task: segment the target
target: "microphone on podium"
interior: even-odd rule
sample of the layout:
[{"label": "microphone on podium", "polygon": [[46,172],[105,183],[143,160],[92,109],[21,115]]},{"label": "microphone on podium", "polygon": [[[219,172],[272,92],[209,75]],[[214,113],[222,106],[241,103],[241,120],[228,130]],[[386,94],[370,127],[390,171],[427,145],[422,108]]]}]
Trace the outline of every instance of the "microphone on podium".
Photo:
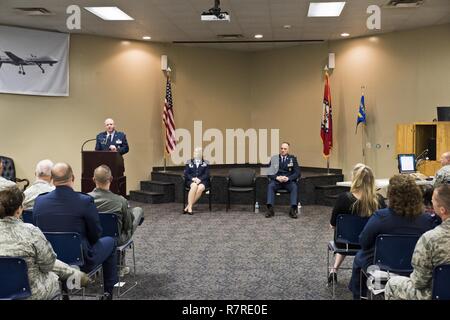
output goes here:
[{"label": "microphone on podium", "polygon": [[81,152],[85,151],[83,149],[86,143],[93,141],[96,141],[96,139],[89,139],[85,141],[84,141],[81,147]]}]

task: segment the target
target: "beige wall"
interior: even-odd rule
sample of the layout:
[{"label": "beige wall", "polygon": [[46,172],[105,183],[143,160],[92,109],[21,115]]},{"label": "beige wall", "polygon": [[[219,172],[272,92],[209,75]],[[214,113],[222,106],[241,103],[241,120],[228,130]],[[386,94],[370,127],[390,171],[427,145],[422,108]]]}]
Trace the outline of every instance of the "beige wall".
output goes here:
[{"label": "beige wall", "polygon": [[[436,105],[450,105],[450,24],[440,26],[363,38],[330,42],[326,44],[312,44],[254,54],[252,66],[252,93],[253,107],[251,116],[253,127],[265,126],[269,123],[281,129],[280,133],[281,139],[290,141],[293,153],[298,155],[302,164],[308,166],[326,167],[326,162],[321,155],[322,147],[319,133],[322,110],[323,84],[323,69],[326,63],[328,51],[336,53],[336,68],[331,74],[331,87],[333,111],[334,139],[335,148],[330,159],[331,166],[344,169],[344,173],[348,174],[354,164],[363,161],[362,152],[362,134],[355,135],[355,126],[361,91],[361,86],[365,86],[367,114],[368,121],[366,138],[372,147],[366,150],[366,163],[372,166],[378,177],[388,177],[396,172],[395,147],[395,124],[419,121],[430,121],[436,117]],[[379,150],[374,146],[381,144]]]},{"label": "beige wall", "polygon": [[[91,36],[73,35],[71,39],[70,56],[70,96],[62,98],[0,94],[0,129],[1,135],[0,154],[15,158],[18,176],[32,180],[36,162],[47,157],[55,161],[66,161],[72,165],[77,178],[77,188],[80,189],[81,165],[80,147],[83,141],[92,138],[99,132],[104,130],[103,121],[108,117],[115,119],[117,129],[126,132],[131,150],[125,157],[128,190],[138,188],[139,181],[148,178],[152,166],[163,164],[162,122],[161,118],[165,91],[165,78],[160,68],[160,55],[167,54],[174,71],[172,87],[174,99],[176,123],[177,127],[192,130],[194,120],[203,120],[204,130],[213,127],[221,129],[236,127],[246,127],[250,126],[248,79],[245,54],[218,50],[169,46]],[[85,149],[94,148],[95,143],[91,142]]]},{"label": "beige wall", "polygon": [[55,161],[66,161],[72,164],[79,180],[81,172],[80,146],[83,141],[93,137],[103,129],[103,121],[107,116],[116,119],[117,128],[126,132],[132,150],[125,156],[129,190],[137,188],[139,181],[147,178],[152,166],[162,165],[163,151],[161,117],[165,87],[165,79],[160,69],[160,56],[167,53],[173,72],[173,92],[177,127],[192,130],[194,120],[203,120],[203,129],[218,128],[224,133],[226,128],[280,128],[280,140],[289,140],[292,144],[292,153],[298,154],[302,165],[324,167],[326,163],[321,154],[320,126],[323,90],[323,69],[329,52],[336,52],[336,68],[331,75],[333,105],[335,149],[331,158],[331,166],[341,168],[347,173],[354,163],[361,161],[361,135],[356,136],[354,132],[361,85],[365,85],[368,114],[367,140],[374,145],[378,143],[383,147],[367,149],[367,163],[373,166],[378,176],[386,177],[395,172],[395,124],[401,122],[424,121],[435,117],[437,105],[450,105],[450,25],[439,26],[366,38],[354,39],[253,53],[157,44],[78,35],[72,36],[70,54],[70,96],[66,98],[43,97],[1,94],[0,99],[0,154],[13,157],[16,161],[18,176],[33,179],[34,164],[40,159],[49,158]]}]

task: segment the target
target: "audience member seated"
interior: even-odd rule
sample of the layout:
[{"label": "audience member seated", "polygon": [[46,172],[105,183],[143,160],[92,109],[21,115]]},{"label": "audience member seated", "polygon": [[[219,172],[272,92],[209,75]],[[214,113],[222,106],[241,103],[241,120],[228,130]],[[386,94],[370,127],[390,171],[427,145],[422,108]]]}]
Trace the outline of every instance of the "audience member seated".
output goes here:
[{"label": "audience member seated", "polygon": [[59,280],[64,281],[73,275],[79,277],[82,286],[84,286],[90,281],[85,273],[79,271],[56,259],[56,255],[51,246],[41,231],[36,227],[30,224],[24,224],[20,218],[23,210],[22,205],[24,197],[23,193],[18,187],[14,186],[0,191],[0,256],[17,257],[24,258],[27,264],[31,293],[30,299],[36,300],[51,299],[56,297],[60,292]]},{"label": "audience member seated", "polygon": [[425,210],[425,213],[428,213],[435,221],[437,226],[438,225],[442,222],[442,221],[440,217],[436,214],[433,207],[432,198],[434,187],[431,185],[425,184],[427,185],[422,185],[423,202]]},{"label": "audience member seated", "polygon": [[[389,181],[387,196],[389,205],[388,208],[376,211],[370,218],[360,235],[360,244],[362,249],[355,256],[349,289],[352,291],[354,299],[360,299],[360,277],[361,269],[366,270],[368,266],[373,264],[375,246],[375,242],[378,235],[383,234],[400,234],[421,235],[427,231],[432,229],[435,225],[430,215],[424,213],[421,190],[417,185],[412,177],[407,175],[395,175]],[[366,280],[363,276],[362,281],[362,294],[365,295],[366,291]]]},{"label": "audience member seated", "polygon": [[36,166],[35,174],[36,178],[35,182],[28,188],[24,191],[25,199],[23,203],[23,210],[33,210],[34,203],[36,198],[41,194],[50,192],[55,189],[51,182],[51,170],[53,166],[53,162],[49,160],[41,160]]},{"label": "audience member seated", "polygon": [[[363,164],[360,163],[355,165],[352,171],[352,184],[349,192],[346,192],[339,195],[332,212],[330,223],[331,227],[335,230],[336,224],[337,216],[343,214],[351,214],[363,217],[370,217],[375,211],[387,207],[382,196],[376,193],[374,173],[371,168]],[[345,256],[340,254],[336,254],[334,265],[330,272],[328,279],[328,284],[333,281],[337,281],[337,271],[344,260]],[[340,247],[339,243],[335,244]]]},{"label": "audience member seated", "polygon": [[[117,213],[120,215],[118,221],[118,229],[120,233],[118,240],[118,246],[125,244],[132,236],[137,228],[144,220],[142,208],[138,207],[131,209],[127,201],[123,196],[117,195],[110,191],[110,186],[113,179],[111,171],[109,167],[105,165],[95,168],[93,180],[94,180],[96,187],[90,194],[94,199],[94,202],[100,214],[105,213]],[[124,274],[129,273],[129,268],[127,267],[120,271]]]},{"label": "audience member seated", "polygon": [[16,183],[12,181],[8,180],[3,177],[2,178],[3,168],[3,164],[1,160],[0,161],[0,191],[6,188],[16,186]]},{"label": "audience member seated", "polygon": [[441,157],[440,161],[442,166],[442,168],[437,171],[435,176],[434,187],[436,187],[442,184],[445,184],[450,182],[450,151],[442,154]]},{"label": "audience member seated", "polygon": [[194,152],[193,159],[188,160],[185,167],[184,172],[185,187],[189,188],[188,198],[188,202],[186,207],[184,209],[182,213],[192,215],[193,213],[193,206],[200,198],[205,189],[209,187],[209,165],[207,161],[203,159],[202,152],[202,148],[195,148]]},{"label": "audience member seated", "polygon": [[103,267],[103,273],[105,288],[105,292],[104,299],[112,299],[113,289],[118,280],[117,273],[117,269],[116,248],[115,239],[111,237],[104,237],[100,238],[102,231],[99,219],[99,215],[92,197],[86,194],[76,192],[73,190],[74,184],[74,177],[72,169],[67,163],[56,163],[51,172],[55,190],[49,193],[41,195],[36,198],[33,213],[33,217],[36,222],[38,227],[44,232],[74,232],[79,233],[81,237],[85,264],[81,269],[88,273],[101,263]]},{"label": "audience member seated", "polygon": [[443,223],[434,229],[423,234],[418,241],[413,254],[412,261],[413,271],[409,278],[400,276],[391,278],[386,285],[385,296],[387,300],[401,299],[402,300],[418,300],[431,299],[432,293],[432,276],[434,267],[443,264],[450,264],[450,185],[440,185],[434,190],[432,200],[435,212],[442,219]]}]

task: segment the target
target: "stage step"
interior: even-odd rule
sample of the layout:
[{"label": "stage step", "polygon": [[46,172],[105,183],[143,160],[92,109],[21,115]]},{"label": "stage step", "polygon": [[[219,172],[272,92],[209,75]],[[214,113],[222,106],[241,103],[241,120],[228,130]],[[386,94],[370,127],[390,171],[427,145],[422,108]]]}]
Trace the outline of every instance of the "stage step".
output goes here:
[{"label": "stage step", "polygon": [[158,204],[162,203],[173,202],[174,201],[165,201],[166,196],[163,193],[146,191],[144,190],[133,190],[132,192],[131,190],[129,196],[130,200],[140,202],[154,204]]},{"label": "stage step", "polygon": [[175,200],[175,186],[173,182],[157,181],[152,180],[150,181],[141,181],[140,185],[140,189],[143,191],[147,191],[151,192],[160,193],[164,195],[164,202],[174,202]]},{"label": "stage step", "polygon": [[316,186],[315,188],[316,194],[316,204],[320,205],[329,206],[334,206],[335,203],[337,198],[341,193],[349,191],[351,189],[348,187],[346,187],[334,185],[324,185],[320,186]]}]

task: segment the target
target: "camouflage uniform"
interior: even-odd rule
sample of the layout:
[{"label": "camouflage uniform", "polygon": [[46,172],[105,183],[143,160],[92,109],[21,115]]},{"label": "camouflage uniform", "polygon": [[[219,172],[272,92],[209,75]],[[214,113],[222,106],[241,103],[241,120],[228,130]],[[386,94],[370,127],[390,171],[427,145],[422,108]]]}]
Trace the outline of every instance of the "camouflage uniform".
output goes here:
[{"label": "camouflage uniform", "polygon": [[24,210],[32,210],[34,205],[35,199],[41,194],[53,191],[55,187],[49,183],[43,180],[38,179],[28,188],[24,191],[25,198],[23,202],[23,206]]},{"label": "camouflage uniform", "polygon": [[416,245],[412,259],[412,265],[414,270],[410,278],[401,276],[390,279],[386,285],[385,298],[388,300],[398,299],[403,300],[431,299],[432,279],[433,268],[441,264],[450,263],[450,218],[434,229],[427,232],[421,236]]},{"label": "camouflage uniform", "polygon": [[17,184],[12,181],[6,179],[0,176],[0,191],[10,187],[17,186],[15,185]]},{"label": "camouflage uniform", "polygon": [[119,246],[124,244],[131,238],[143,216],[143,211],[141,207],[130,208],[128,202],[125,198],[110,191],[97,188],[88,194],[94,198],[95,205],[99,213],[120,213],[121,215],[118,220],[118,229],[121,234],[118,241]]},{"label": "camouflage uniform", "polygon": [[446,181],[450,181],[450,165],[446,165],[436,172],[434,186],[435,188],[442,184],[444,184],[448,182]]},{"label": "camouflage uniform", "polygon": [[28,274],[32,296],[28,299],[36,300],[49,299],[53,298],[60,293],[59,278],[65,280],[74,273],[79,271],[56,259],[56,255],[42,232],[36,227],[30,224],[23,223],[21,220],[14,217],[6,217],[0,220],[0,256],[21,257],[26,261],[28,269]]}]

